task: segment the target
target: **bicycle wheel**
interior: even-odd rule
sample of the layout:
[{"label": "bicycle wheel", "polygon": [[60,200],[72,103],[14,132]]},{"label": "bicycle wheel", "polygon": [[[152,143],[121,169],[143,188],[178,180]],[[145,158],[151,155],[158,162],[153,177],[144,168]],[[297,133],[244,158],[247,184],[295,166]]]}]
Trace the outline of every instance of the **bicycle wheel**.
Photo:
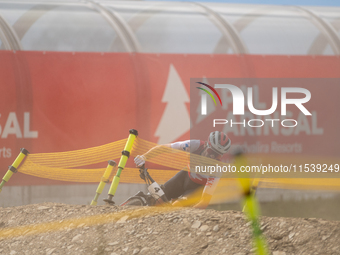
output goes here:
[{"label": "bicycle wheel", "polygon": [[132,197],[130,198],[121,204],[121,206],[144,206],[145,204],[145,203],[141,197]]}]

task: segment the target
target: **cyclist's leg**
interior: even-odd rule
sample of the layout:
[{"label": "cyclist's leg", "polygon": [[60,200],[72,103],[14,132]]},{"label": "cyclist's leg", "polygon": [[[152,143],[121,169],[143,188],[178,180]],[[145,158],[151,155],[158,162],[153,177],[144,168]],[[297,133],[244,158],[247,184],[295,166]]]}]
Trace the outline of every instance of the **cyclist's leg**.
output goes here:
[{"label": "cyclist's leg", "polygon": [[200,202],[201,200],[203,188],[198,187],[198,188],[185,191],[183,195],[180,199],[181,199],[182,197],[183,201],[182,203],[181,200],[179,200],[180,204],[181,202],[183,206],[192,206]]},{"label": "cyclist's leg", "polygon": [[179,172],[173,177],[164,184],[164,189],[163,189],[165,194],[168,199],[168,200],[175,199],[176,199],[184,193],[184,184],[188,175],[186,171],[182,170]]},{"label": "cyclist's leg", "polygon": [[200,186],[194,189],[186,190],[183,194],[184,197],[188,197],[192,195],[194,195],[198,197],[200,199],[202,195],[204,186],[202,185],[200,185]]},{"label": "cyclist's leg", "polygon": [[202,193],[205,185],[196,183],[190,179],[190,176],[186,181],[185,186],[185,190],[183,194],[183,197],[185,197],[189,199],[190,200],[190,204],[194,204],[198,203],[201,199]]},{"label": "cyclist's leg", "polygon": [[[194,188],[185,190],[181,197],[172,205],[177,206],[183,206],[185,207],[192,206],[200,202],[202,197],[202,193],[203,191],[204,185],[200,184],[194,185],[196,187]],[[188,185],[187,188],[189,187]]]},{"label": "cyclist's leg", "polygon": [[195,182],[190,178],[188,172],[187,174],[187,178],[185,178],[184,183],[184,191],[182,195],[186,195],[193,192],[194,191],[205,186],[204,184],[200,184]]},{"label": "cyclist's leg", "polygon": [[190,178],[187,171],[182,170],[164,184],[164,192],[166,196],[169,200],[174,199],[176,199],[181,196],[185,194],[191,193],[201,187],[204,187],[204,185],[196,183],[190,179]]}]

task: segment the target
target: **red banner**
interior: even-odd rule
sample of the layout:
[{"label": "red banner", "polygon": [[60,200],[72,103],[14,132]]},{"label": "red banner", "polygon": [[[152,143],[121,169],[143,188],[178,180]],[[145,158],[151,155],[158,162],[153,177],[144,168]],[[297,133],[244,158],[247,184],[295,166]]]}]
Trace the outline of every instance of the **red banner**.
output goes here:
[{"label": "red banner", "polygon": [[[190,138],[189,113],[190,78],[205,77],[248,78],[340,78],[340,61],[339,57],[321,56],[270,56],[240,55],[191,55],[169,54],[88,53],[38,52],[17,51],[19,52],[0,51],[0,79],[1,83],[0,104],[0,172],[2,176],[18,154],[20,148],[24,147],[31,153],[67,151],[97,146],[128,137],[128,129],[137,129],[141,138],[155,142],[161,143]],[[50,183],[50,181],[20,175],[10,180],[9,185],[18,185]],[[311,108],[317,108],[319,103],[325,104],[329,102],[327,94],[311,104]],[[313,147],[313,141],[302,133],[298,135],[307,147]],[[336,135],[336,131],[330,123],[321,125],[324,131]],[[322,93],[321,87],[316,86],[311,89],[312,97]],[[323,114],[318,112],[318,123],[325,123]],[[287,137],[280,134],[274,138],[283,141]],[[335,100],[336,91],[332,91],[331,100]],[[336,112],[335,105],[331,104],[331,111]]]}]

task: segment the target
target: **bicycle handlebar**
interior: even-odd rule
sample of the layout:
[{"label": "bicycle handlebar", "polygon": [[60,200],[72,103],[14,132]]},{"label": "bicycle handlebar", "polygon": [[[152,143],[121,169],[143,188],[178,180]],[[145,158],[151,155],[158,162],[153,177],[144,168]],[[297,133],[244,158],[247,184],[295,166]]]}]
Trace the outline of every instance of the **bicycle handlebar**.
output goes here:
[{"label": "bicycle handlebar", "polygon": [[[155,182],[148,172],[147,170],[149,169],[145,168],[145,164],[143,164],[140,168],[139,170],[141,179],[142,179],[149,184],[149,185]],[[149,183],[150,181],[150,184]]]},{"label": "bicycle handlebar", "polygon": [[[168,200],[165,194],[164,195],[164,190],[161,188],[157,182],[155,182],[148,172],[147,170],[149,169],[145,168],[145,164],[143,164],[139,169],[141,179],[143,179],[146,183],[148,186],[148,190],[154,195],[152,196],[157,196],[165,202],[168,202]],[[158,199],[157,197],[156,199]]]}]

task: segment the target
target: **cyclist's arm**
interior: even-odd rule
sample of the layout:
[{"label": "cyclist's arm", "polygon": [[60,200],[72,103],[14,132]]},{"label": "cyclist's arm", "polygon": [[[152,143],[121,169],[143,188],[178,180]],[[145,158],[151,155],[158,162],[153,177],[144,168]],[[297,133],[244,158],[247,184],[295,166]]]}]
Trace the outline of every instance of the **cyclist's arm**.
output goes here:
[{"label": "cyclist's arm", "polygon": [[169,144],[159,145],[154,147],[147,152],[143,155],[146,159],[147,160],[157,156],[160,154],[165,153],[175,152],[179,150],[183,151],[187,151],[190,152],[190,147],[191,145],[191,149],[195,150],[199,147],[200,143],[200,141],[198,140],[187,140],[185,141],[177,142]]},{"label": "cyclist's arm", "polygon": [[146,161],[159,155],[165,152],[169,152],[171,147],[171,145],[169,144],[165,144],[163,145],[158,145],[152,148],[148,151],[142,155],[137,155],[134,159],[136,166],[140,167],[145,164]]},{"label": "cyclist's arm", "polygon": [[171,144],[166,144],[162,145],[158,145],[152,148],[147,152],[144,154],[142,155],[144,156],[146,160],[148,160],[157,156],[165,152],[169,152],[170,151],[169,148],[171,148]]}]

